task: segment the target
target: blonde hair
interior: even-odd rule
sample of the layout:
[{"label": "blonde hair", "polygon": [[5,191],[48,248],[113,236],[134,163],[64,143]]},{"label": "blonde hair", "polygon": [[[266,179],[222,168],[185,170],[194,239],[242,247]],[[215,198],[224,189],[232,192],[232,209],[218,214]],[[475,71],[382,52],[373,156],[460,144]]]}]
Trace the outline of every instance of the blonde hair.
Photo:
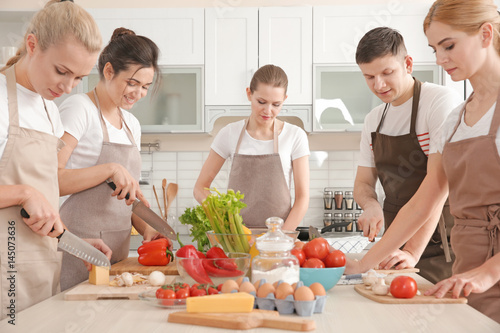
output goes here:
[{"label": "blonde hair", "polygon": [[1,70],[3,70],[14,65],[27,53],[26,46],[27,38],[29,34],[35,35],[42,51],[47,50],[50,46],[62,41],[69,35],[75,37],[91,53],[100,51],[102,39],[98,26],[90,14],[80,6],[70,1],[50,0],[41,10],[36,13],[30,22],[22,44],[18,49],[15,56],[9,59],[6,64]]},{"label": "blonde hair", "polygon": [[286,94],[288,83],[287,76],[283,69],[277,66],[269,64],[270,65],[265,65],[258,69],[254,74],[250,83],[250,91],[253,93],[257,88],[258,83],[262,83],[272,85],[273,87],[277,87],[284,88]]},{"label": "blonde hair", "polygon": [[485,23],[491,23],[493,27],[495,36],[493,40],[494,46],[498,53],[500,53],[500,15],[493,0],[438,0],[433,3],[424,21],[423,26],[424,34],[434,20],[450,26],[454,29],[470,34],[474,34],[478,32],[481,26]]}]

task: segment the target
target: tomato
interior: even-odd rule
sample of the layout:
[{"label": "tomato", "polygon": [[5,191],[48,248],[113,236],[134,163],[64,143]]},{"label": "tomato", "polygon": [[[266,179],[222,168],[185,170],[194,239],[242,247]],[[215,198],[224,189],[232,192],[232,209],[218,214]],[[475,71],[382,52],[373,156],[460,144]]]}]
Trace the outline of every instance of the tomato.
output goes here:
[{"label": "tomato", "polygon": [[222,283],[218,285],[217,286],[217,290],[220,292],[222,288]]},{"label": "tomato", "polygon": [[175,295],[177,299],[182,299],[186,298],[190,296],[190,293],[188,288],[184,288],[177,290],[175,293]]},{"label": "tomato", "polygon": [[325,258],[328,254],[330,252],[329,249],[329,243],[323,238],[319,237],[310,241],[304,245],[303,250],[306,256],[306,258],[317,258],[321,260]]},{"label": "tomato", "polygon": [[416,281],[412,278],[408,276],[398,276],[394,278],[390,285],[390,291],[392,295],[396,298],[412,298],[416,295],[417,291],[417,285]]},{"label": "tomato", "polygon": [[191,289],[190,294],[190,296],[194,297],[198,296],[202,296],[207,295],[207,291],[201,286],[199,286],[195,289]]},{"label": "tomato", "polygon": [[304,263],[302,267],[305,268],[325,268],[325,266],[324,262],[317,258],[308,258]]},{"label": "tomato", "polygon": [[173,299],[177,298],[174,296],[176,295],[174,290],[166,288],[160,287],[156,292],[156,298],[161,299]]},{"label": "tomato", "polygon": [[301,241],[296,241],[294,244],[294,248],[297,249],[302,250],[305,244],[305,243]]},{"label": "tomato", "polygon": [[303,250],[301,249],[295,248],[291,250],[291,254],[295,256],[298,260],[299,261],[299,265],[302,266],[305,261],[305,254]]},{"label": "tomato", "polygon": [[189,291],[190,287],[189,284],[180,282],[174,284],[174,289],[176,292],[181,289],[188,289]]},{"label": "tomato", "polygon": [[209,286],[208,289],[208,295],[216,294],[220,293],[219,292],[216,287],[217,286]]},{"label": "tomato", "polygon": [[325,262],[325,266],[328,267],[341,267],[345,266],[346,262],[346,258],[344,253],[342,251],[338,250],[334,250],[327,255],[323,261]]}]

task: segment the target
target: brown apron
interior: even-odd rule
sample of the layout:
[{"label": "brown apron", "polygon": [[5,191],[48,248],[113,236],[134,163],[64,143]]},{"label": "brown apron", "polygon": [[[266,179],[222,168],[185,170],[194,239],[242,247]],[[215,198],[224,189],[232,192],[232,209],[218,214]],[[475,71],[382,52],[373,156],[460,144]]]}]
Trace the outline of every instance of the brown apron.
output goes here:
[{"label": "brown apron", "polygon": [[[100,238],[112,249],[111,265],[128,257],[130,243],[131,221],[132,212],[131,207],[126,205],[124,201],[111,196],[112,190],[105,182],[96,186],[71,195],[63,204],[60,209],[61,218],[73,233],[82,238]],[[135,179],[139,179],[141,167],[141,156],[134,139],[126,123],[122,120],[125,131],[132,144],[128,145],[109,142],[109,135],[100,108],[97,96],[95,95],[103,133],[103,143],[101,152],[96,165],[115,162],[124,166]],[[89,278],[88,271],[80,259],[64,253],[61,277],[61,287],[63,291]]]},{"label": "brown apron", "polygon": [[[411,118],[410,131],[407,135],[391,136],[379,133],[390,105],[386,104],[382,117],[376,131],[371,133],[374,158],[377,172],[386,196],[383,207],[385,230],[387,230],[399,211],[415,194],[427,173],[427,157],[421,148],[416,131],[416,121],[420,96],[421,84],[420,80],[414,79],[413,100]],[[451,276],[451,258],[448,251],[446,257],[441,244],[441,239],[445,240],[446,244],[445,249],[449,250],[446,237],[441,238],[437,229],[445,235],[443,216],[440,220],[441,230],[438,227],[416,266],[420,269],[420,275],[434,283]],[[452,221],[451,215],[447,220]]]},{"label": "brown apron", "polygon": [[[499,95],[488,135],[476,137],[454,142],[450,142],[459,125],[465,110],[465,106],[461,111],[458,122],[451,136],[445,144],[443,151],[443,165],[448,179],[450,191],[449,197],[452,214],[455,218],[455,225],[451,232],[451,245],[456,256],[456,260],[453,266],[453,273],[458,274],[468,271],[481,265],[487,260],[500,252],[500,158],[495,141],[497,131],[500,125],[500,93]],[[479,311],[500,323],[500,281],[485,292],[478,294],[473,293],[468,298],[468,303]]]},{"label": "brown apron", "polygon": [[[14,206],[0,209],[0,259],[1,273],[0,286],[1,290],[0,301],[1,305],[0,320],[12,313],[8,306],[15,300],[15,313],[55,295],[59,290],[59,280],[61,265],[61,253],[57,252],[57,239],[36,234],[25,224],[20,214],[21,206]],[[9,121],[8,140],[3,154],[0,160],[0,185],[6,185],[27,184],[39,190],[57,211],[59,204],[59,190],[57,174],[57,154],[62,142],[56,136],[35,130],[20,127],[17,100],[17,92],[14,65],[6,70]],[[16,296],[9,296],[10,281],[15,282],[14,292]],[[53,125],[46,109],[45,110],[53,129]],[[8,262],[12,259],[12,266]]]},{"label": "brown apron", "polygon": [[265,220],[272,216],[280,217],[285,221],[291,209],[291,201],[290,192],[285,179],[279,153],[278,140],[278,134],[276,128],[276,120],[274,123],[274,154],[252,155],[246,155],[238,154],[239,148],[246,131],[248,120],[246,120],[236,146],[229,178],[228,188],[237,191],[241,191],[245,196],[243,200],[247,205],[241,212],[244,224],[250,228],[265,228]]}]

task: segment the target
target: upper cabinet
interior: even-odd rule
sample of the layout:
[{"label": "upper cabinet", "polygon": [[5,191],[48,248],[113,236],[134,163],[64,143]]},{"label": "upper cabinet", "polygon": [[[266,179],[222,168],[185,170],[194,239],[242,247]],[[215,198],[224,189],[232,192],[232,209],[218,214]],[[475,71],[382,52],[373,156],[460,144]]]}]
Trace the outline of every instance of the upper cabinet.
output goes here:
[{"label": "upper cabinet", "polygon": [[202,65],[204,62],[204,8],[157,8],[155,9],[101,9],[89,10],[95,19],[101,31],[103,38],[103,46],[108,43],[114,30],[119,27],[124,27],[133,30],[136,34],[146,36],[155,42],[160,49],[159,65]]},{"label": "upper cabinet", "polygon": [[391,1],[386,4],[358,6],[322,6],[314,7],[313,22],[313,56],[315,64],[338,63],[355,64],[355,54],[358,43],[365,33],[374,28],[382,26],[387,26],[398,30],[403,35],[408,52],[416,63],[435,63],[435,58],[423,32],[423,21],[430,7],[429,3],[414,4]]}]

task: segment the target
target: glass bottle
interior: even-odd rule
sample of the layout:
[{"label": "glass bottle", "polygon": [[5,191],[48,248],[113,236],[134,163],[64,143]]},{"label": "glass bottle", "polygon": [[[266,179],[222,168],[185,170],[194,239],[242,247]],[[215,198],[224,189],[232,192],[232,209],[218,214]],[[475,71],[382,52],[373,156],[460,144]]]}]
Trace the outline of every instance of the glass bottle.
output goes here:
[{"label": "glass bottle", "polygon": [[329,210],[331,210],[333,206],[333,192],[328,190],[329,191],[324,191],[324,196],[323,194],[324,202],[324,209]]},{"label": "glass bottle", "polygon": [[283,219],[276,217],[269,217],[265,223],[268,228],[267,233],[256,239],[256,247],[259,253],[252,261],[252,284],[261,279],[266,279],[266,282],[273,283],[277,281],[282,280],[290,284],[298,282],[300,277],[300,266],[297,258],[290,253],[294,245],[294,239],[284,234],[281,229],[283,223]]},{"label": "glass bottle", "polygon": [[[334,224],[341,224],[343,221],[343,214],[341,213],[335,213],[334,216]],[[342,227],[340,226],[336,227],[335,228],[335,232],[342,232]]]},{"label": "glass bottle", "polygon": [[336,191],[334,192],[335,208],[337,210],[341,210],[343,207],[343,192],[341,191]]},{"label": "glass bottle", "polygon": [[327,227],[325,226],[330,226],[332,222],[332,213],[324,213],[324,219],[323,217],[324,226]]},{"label": "glass bottle", "polygon": [[354,209],[354,205],[353,192],[351,191],[346,191],[345,194],[345,205],[347,210],[352,210]]},{"label": "glass bottle", "polygon": [[345,213],[344,218],[346,223],[350,223],[345,227],[345,231],[348,232],[352,232],[354,231],[353,224],[353,213]]}]

